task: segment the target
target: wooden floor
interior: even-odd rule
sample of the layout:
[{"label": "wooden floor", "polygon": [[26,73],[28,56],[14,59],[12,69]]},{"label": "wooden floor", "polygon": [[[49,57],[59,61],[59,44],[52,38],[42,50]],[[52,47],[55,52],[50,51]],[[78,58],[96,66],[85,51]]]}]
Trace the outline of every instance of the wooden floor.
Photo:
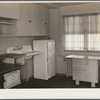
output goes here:
[{"label": "wooden floor", "polygon": [[[34,78],[29,80],[28,82],[26,81],[22,83],[22,84],[15,87],[12,87],[16,89],[19,88],[24,88],[22,89],[27,88],[92,88],[91,85],[91,83],[89,82],[80,82],[80,85],[75,85],[75,81],[71,79],[73,78],[69,77],[71,78],[67,78],[64,76],[57,75],[51,78],[52,79],[46,80],[34,79]],[[100,88],[100,81],[98,84],[97,83],[95,88]]]}]

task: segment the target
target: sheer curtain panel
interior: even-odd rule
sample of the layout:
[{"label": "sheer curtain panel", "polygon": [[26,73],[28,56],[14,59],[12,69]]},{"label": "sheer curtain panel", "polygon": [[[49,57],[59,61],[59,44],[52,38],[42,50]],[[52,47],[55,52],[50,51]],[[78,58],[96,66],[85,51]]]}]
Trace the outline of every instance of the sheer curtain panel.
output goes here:
[{"label": "sheer curtain panel", "polygon": [[64,26],[65,32],[64,30],[65,36],[65,50],[84,50],[84,38],[83,29],[83,25],[84,21],[83,23],[83,17],[81,16],[70,16],[68,17],[64,17]]},{"label": "sheer curtain panel", "polygon": [[84,51],[82,50],[93,51],[100,51],[100,14],[87,14],[83,15],[79,15],[71,16],[64,17],[64,32],[65,34],[64,33],[65,37],[65,50]]},{"label": "sheer curtain panel", "polygon": [[98,14],[94,14],[96,15],[89,15],[88,18],[88,25],[87,23],[88,27],[88,50],[91,51],[99,51],[100,49],[100,15]]}]

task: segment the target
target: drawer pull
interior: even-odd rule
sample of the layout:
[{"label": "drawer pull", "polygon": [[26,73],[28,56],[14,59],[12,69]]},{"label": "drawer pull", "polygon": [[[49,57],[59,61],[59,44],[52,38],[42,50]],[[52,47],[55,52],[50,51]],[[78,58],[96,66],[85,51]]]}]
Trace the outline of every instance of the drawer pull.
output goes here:
[{"label": "drawer pull", "polygon": [[12,78],[14,81],[15,78],[13,74]]}]

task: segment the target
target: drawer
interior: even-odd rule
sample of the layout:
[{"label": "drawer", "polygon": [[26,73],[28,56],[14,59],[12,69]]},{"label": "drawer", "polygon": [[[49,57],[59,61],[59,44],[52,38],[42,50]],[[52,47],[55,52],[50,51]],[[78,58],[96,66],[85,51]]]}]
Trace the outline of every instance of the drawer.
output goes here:
[{"label": "drawer", "polygon": [[85,81],[85,71],[75,70],[73,70],[73,80],[76,80]]},{"label": "drawer", "polygon": [[73,59],[73,61],[72,61],[74,65],[85,65],[86,60],[84,59]]},{"label": "drawer", "polygon": [[73,71],[74,69],[79,70],[85,70],[85,67],[87,66],[83,65],[77,65],[73,64]]}]

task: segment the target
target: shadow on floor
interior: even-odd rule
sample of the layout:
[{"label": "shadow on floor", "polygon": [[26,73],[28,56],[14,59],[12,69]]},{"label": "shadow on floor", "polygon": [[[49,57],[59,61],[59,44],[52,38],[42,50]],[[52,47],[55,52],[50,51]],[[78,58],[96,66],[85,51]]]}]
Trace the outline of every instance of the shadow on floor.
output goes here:
[{"label": "shadow on floor", "polygon": [[[73,81],[71,77],[67,78],[65,77],[67,76],[61,76],[57,75],[51,78],[52,79],[46,80],[34,79],[34,78],[29,80],[28,82],[26,81],[22,83],[22,84],[15,87],[12,87],[16,89],[19,88],[24,88],[22,89],[27,88],[91,88],[91,83],[89,82],[80,82],[80,85],[75,85],[75,81],[74,80]],[[96,83],[96,88],[100,88],[100,81],[97,85]]]}]

